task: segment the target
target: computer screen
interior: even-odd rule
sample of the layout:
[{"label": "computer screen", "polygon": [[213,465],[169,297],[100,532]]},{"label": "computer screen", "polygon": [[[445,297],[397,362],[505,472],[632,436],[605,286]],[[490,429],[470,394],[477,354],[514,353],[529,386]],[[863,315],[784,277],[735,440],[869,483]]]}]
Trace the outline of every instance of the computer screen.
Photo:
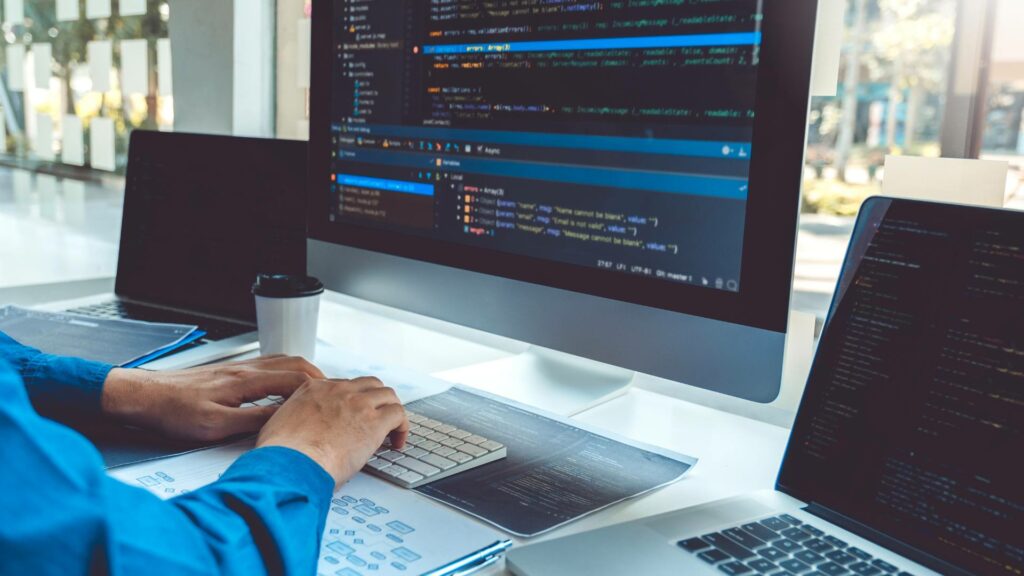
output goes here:
[{"label": "computer screen", "polygon": [[116,288],[120,296],[242,320],[256,321],[255,306],[250,289],[258,273],[304,274],[306,269],[305,210],[306,142],[136,130],[132,133],[126,177],[124,207]]},{"label": "computer screen", "polygon": [[336,68],[331,133],[334,150],[331,219],[529,256],[723,290],[738,291],[743,280],[741,262],[750,161],[759,55],[761,14],[759,1],[691,3],[681,10],[679,2],[560,2],[419,0],[413,2],[341,0],[336,25]]},{"label": "computer screen", "polygon": [[780,476],[780,487],[802,499],[820,504],[927,554],[978,574],[1020,574],[1024,561],[1024,468],[1019,460],[1024,452],[1024,213],[885,199],[872,199],[863,207]]},{"label": "computer screen", "polygon": [[[330,167],[310,173],[317,196],[312,235],[360,246],[508,276],[674,309],[716,298],[699,292],[771,294],[772,306],[719,298],[709,304],[725,319],[736,318],[774,329],[783,327],[792,251],[802,140],[806,95],[801,59],[792,59],[797,72],[774,70],[797,98],[794,110],[763,77],[762,50],[772,40],[780,54],[785,38],[767,38],[766,19],[774,18],[780,34],[788,6],[767,11],[760,0],[670,1],[622,0],[332,0],[329,45],[330,69],[313,67],[329,97],[313,119],[329,138]],[[754,140],[759,109],[792,126],[778,131],[763,117],[760,144]],[[777,179],[752,185],[752,161]],[[790,167],[771,166],[783,149]],[[673,286],[698,288],[684,299]],[[314,143],[313,154],[328,154]],[[651,282],[629,282],[623,275]]]},{"label": "computer screen", "polygon": [[332,290],[598,361],[761,401],[777,396],[791,287],[817,1],[807,0],[329,0],[313,7],[310,91],[309,266]]}]

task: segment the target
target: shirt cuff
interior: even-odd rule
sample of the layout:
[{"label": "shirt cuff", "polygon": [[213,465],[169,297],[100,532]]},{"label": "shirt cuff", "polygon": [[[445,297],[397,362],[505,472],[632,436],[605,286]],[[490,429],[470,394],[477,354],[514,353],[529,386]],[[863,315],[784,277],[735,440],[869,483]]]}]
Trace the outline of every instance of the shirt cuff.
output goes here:
[{"label": "shirt cuff", "polygon": [[333,478],[323,467],[306,455],[294,449],[280,446],[268,446],[249,451],[233,463],[221,476],[221,480],[228,480],[236,478],[256,477],[263,483],[282,486],[299,492],[308,496],[317,509],[326,511],[329,506],[334,490],[335,483]]},{"label": "shirt cuff", "polygon": [[59,413],[80,416],[90,416],[99,414],[101,410],[101,400],[104,382],[114,366],[98,362],[41,353],[34,357],[23,367],[22,376],[33,403],[39,412],[45,414]]}]

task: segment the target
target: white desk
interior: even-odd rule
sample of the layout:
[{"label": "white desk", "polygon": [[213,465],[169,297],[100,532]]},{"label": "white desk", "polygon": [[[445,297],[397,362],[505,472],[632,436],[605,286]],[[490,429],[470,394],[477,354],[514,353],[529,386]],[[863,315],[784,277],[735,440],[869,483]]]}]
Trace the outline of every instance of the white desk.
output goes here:
[{"label": "white desk", "polygon": [[[788,436],[788,428],[768,422],[788,422],[798,397],[803,375],[797,374],[784,384],[783,396],[773,405],[763,406],[647,377],[638,378],[636,386],[623,396],[575,416],[580,421],[614,433],[700,458],[698,464],[679,482],[641,498],[627,501],[530,541],[552,538],[694,505],[750,491],[772,487]],[[334,294],[328,292],[321,304],[319,336],[333,345],[370,357],[443,377],[446,371],[502,358],[525,351],[528,344]],[[503,565],[496,565],[482,574],[506,574]],[[658,389],[686,399],[659,394]],[[14,292],[0,290],[0,294],[14,297]]]},{"label": "white desk", "polygon": [[[654,379],[642,380],[623,396],[575,416],[578,420],[620,435],[698,457],[700,461],[681,481],[649,495],[622,503],[530,541],[552,538],[702,503],[754,490],[773,487],[788,436],[787,428],[693,402],[666,396],[645,388],[663,389],[668,383]],[[466,365],[494,360],[525,351],[526,344],[330,293],[321,304],[320,337],[333,344],[361,354],[443,377],[445,372]],[[688,395],[707,403],[752,415],[774,420],[784,408],[777,406],[763,407],[693,389]],[[484,574],[506,574],[502,566],[496,566]]]}]

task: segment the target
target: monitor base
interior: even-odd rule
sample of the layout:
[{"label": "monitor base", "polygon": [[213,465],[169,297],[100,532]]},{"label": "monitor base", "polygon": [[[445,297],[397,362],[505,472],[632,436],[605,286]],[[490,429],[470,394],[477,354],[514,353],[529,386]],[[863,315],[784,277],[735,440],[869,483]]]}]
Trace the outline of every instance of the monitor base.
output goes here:
[{"label": "monitor base", "polygon": [[473,387],[563,416],[569,416],[579,413],[623,394],[630,388],[636,375],[634,371],[616,367],[536,346],[532,346],[523,353],[510,357],[446,371],[434,375],[439,378]]}]

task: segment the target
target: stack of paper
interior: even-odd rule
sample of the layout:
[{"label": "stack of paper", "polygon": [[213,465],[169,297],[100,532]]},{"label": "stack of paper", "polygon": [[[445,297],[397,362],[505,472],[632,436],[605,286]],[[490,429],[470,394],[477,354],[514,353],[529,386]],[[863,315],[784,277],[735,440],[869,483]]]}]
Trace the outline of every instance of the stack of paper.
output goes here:
[{"label": "stack of paper", "polygon": [[206,335],[194,325],[162,324],[116,319],[102,319],[62,312],[58,313],[27,309],[14,306],[0,307],[0,331],[22,344],[50,354],[77,357],[123,367],[135,367],[176,350]]}]

